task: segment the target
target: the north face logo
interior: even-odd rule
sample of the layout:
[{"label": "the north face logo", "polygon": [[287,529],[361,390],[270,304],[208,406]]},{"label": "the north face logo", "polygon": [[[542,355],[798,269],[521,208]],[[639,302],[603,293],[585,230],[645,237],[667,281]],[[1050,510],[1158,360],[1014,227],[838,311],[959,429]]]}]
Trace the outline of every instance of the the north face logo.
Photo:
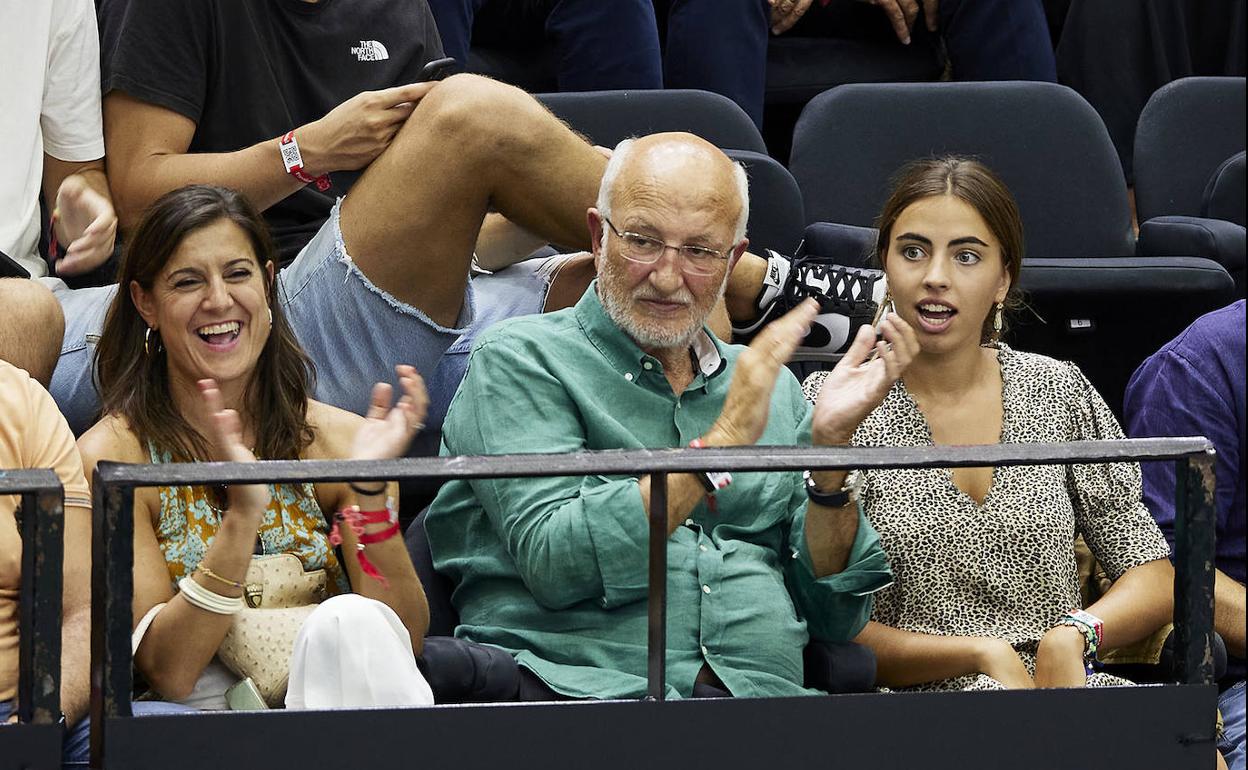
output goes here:
[{"label": "the north face logo", "polygon": [[359,46],[350,48],[351,53],[357,56],[358,61],[379,61],[388,59],[388,52],[385,46],[381,42],[373,40],[361,40]]}]

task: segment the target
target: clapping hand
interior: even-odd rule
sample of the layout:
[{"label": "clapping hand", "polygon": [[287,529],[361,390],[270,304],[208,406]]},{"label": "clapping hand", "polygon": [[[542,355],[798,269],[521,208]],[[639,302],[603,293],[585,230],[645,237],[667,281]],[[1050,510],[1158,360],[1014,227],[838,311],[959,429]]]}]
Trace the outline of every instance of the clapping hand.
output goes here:
[{"label": "clapping hand", "polygon": [[[240,418],[235,410],[224,408],[222,396],[214,379],[202,379],[198,384],[212,428],[212,435],[208,436],[213,460],[225,462],[256,462],[256,457],[243,441]],[[233,485],[228,486],[227,507],[230,512],[262,515],[269,505],[271,497],[267,485],[259,484]]]},{"label": "clapping hand", "polygon": [[388,384],[378,382],[373,388],[370,407],[365,417],[365,422],[356,433],[351,454],[352,459],[388,459],[400,456],[406,449],[417,432],[422,429],[428,406],[428,398],[423,381],[413,366],[399,364],[396,368],[403,394],[396,405],[392,406],[392,387]]},{"label": "clapping hand", "polygon": [[54,210],[59,232],[65,236],[66,254],[56,265],[57,273],[64,276],[79,275],[88,272],[107,261],[113,253],[117,226],[117,218],[111,201],[93,188],[79,174],[70,174],[58,188]]},{"label": "clapping hand", "polygon": [[877,341],[874,328],[865,324],[860,327],[851,346],[842,359],[822,382],[812,422],[812,442],[819,445],[846,444],[863,419],[879,405],[919,351],[918,339],[911,327],[895,313],[888,313],[879,326],[884,338]]},{"label": "clapping hand", "polygon": [[813,299],[807,299],[783,316],[764,327],[737,359],[729,390],[720,414],[706,437],[708,445],[751,445],[761,437],[765,428],[771,404],[771,397],[781,368],[789,359],[804,338],[818,312],[818,305]]}]

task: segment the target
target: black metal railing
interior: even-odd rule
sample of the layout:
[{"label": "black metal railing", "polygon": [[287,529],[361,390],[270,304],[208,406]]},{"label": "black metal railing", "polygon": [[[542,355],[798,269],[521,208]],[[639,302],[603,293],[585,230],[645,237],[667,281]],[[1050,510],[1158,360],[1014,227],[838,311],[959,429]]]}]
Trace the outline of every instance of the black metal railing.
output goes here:
[{"label": "black metal railing", "polygon": [[665,679],[666,561],[666,476],[671,473],[714,470],[740,472],[815,469],[858,469],[1046,465],[1175,460],[1178,470],[1175,582],[1176,674],[1180,684],[1209,684],[1212,680],[1212,641],[1214,524],[1213,445],[1205,438],[1176,438],[1037,444],[1010,444],[954,447],[874,448],[761,447],[584,452],[573,454],[534,454],[475,457],[410,458],[381,461],[282,461],[148,465],[98,464],[94,478],[92,674],[92,756],[95,767],[103,761],[107,719],[129,716],[132,683],[131,632],[134,490],[139,487],[247,483],[333,482],[379,479],[436,479],[651,474],[648,663],[650,699],[663,700]]},{"label": "black metal railing", "polygon": [[51,469],[0,470],[0,495],[20,495],[22,555],[19,600],[19,660],[18,713],[20,723],[55,724],[60,720],[60,682],[63,536],[63,490],[60,480]]}]

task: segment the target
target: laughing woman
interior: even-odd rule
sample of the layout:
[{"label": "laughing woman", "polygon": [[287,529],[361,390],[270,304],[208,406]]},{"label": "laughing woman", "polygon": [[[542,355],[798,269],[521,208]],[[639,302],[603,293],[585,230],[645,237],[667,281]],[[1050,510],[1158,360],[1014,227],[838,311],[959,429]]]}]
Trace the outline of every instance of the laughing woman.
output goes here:
[{"label": "laughing woman", "polygon": [[[135,665],[159,696],[201,708],[226,708],[228,691],[249,673],[274,685],[259,690],[273,704],[312,707],[422,704],[433,700],[415,663],[428,623],[427,603],[393,518],[393,483],[235,485],[224,491],[196,486],[135,490],[134,575]],[[100,460],[143,463],[271,459],[380,459],[400,456],[421,424],[427,401],[422,381],[411,367],[397,367],[404,394],[392,409],[390,386],[377,384],[365,419],[309,399],[311,367],[285,319],[274,278],[273,249],[263,222],[241,195],[219,187],[195,186],[175,191],[158,200],[134,233],[120,268],[119,285],[96,353],[104,417],[78,441],[88,476]],[[298,632],[291,657],[289,617],[246,608],[243,588],[278,592],[314,584],[306,593],[326,601],[306,601],[293,614]],[[297,556],[268,562],[287,565],[287,583],[254,583],[249,573],[254,554]],[[229,636],[239,647],[228,668],[218,656]],[[330,542],[334,511],[339,513],[341,557]],[[257,704],[254,692],[234,690],[228,702]],[[245,635],[259,620],[264,638]]]},{"label": "laughing woman", "polygon": [[[873,470],[866,473],[861,501],[890,559],[896,582],[876,595],[873,617],[857,640],[876,652],[879,683],[894,689],[985,689],[1122,684],[1126,681],[1091,669],[1096,650],[1133,643],[1166,624],[1172,612],[1172,573],[1166,542],[1141,501],[1141,475],[1136,464]],[[859,425],[852,443],[871,446],[920,446],[1115,439],[1124,437],[1109,408],[1075,365],[1012,349],[998,341],[1006,308],[1013,304],[1023,253],[1022,225],[1013,196],[992,172],[974,160],[943,158],[916,162],[903,169],[878,221],[877,251],[896,312],[918,332],[921,351],[881,405]],[[1080,532],[1115,582],[1104,598],[1081,609],[1074,545]],[[807,395],[817,397],[823,372],[806,380]]]}]

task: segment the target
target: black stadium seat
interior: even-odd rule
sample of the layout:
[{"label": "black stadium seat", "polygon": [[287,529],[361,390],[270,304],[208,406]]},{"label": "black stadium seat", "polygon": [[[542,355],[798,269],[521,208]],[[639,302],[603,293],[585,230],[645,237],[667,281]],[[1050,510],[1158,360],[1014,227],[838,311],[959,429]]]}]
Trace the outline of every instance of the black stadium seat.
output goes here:
[{"label": "black stadium seat", "polygon": [[750,250],[757,254],[767,248],[791,255],[801,239],[803,229],[801,192],[791,174],[779,162],[764,154],[743,150],[727,150],[728,156],[745,166],[749,178],[750,200],[751,205],[748,226]]},{"label": "black stadium seat", "polygon": [[702,137],[721,148],[767,152],[762,137],[746,113],[730,99],[710,92],[694,90],[620,91],[577,92],[539,94],[537,98],[574,129],[596,144],[612,147],[625,138],[669,131],[686,131]]},{"label": "black stadium seat", "polygon": [[1241,151],[1224,161],[1209,180],[1202,201],[1202,216],[1231,222],[1241,226],[1245,226],[1246,190],[1248,183],[1246,179],[1245,152]]},{"label": "black stadium seat", "polygon": [[[1141,226],[1141,254],[1192,253],[1213,256],[1229,270],[1243,296],[1245,288],[1245,264],[1248,241],[1244,230],[1242,157],[1245,147],[1245,77],[1193,77],[1176,80],[1155,91],[1142,112],[1137,127],[1134,155],[1136,205]],[[1216,194],[1212,204],[1220,214],[1208,215],[1209,198]],[[1236,175],[1235,154],[1241,157]]]},{"label": "black stadium seat", "polygon": [[1134,155],[1136,205],[1140,222],[1164,215],[1203,217],[1204,193],[1208,182],[1224,161],[1245,149],[1245,77],[1190,77],[1173,81],[1154,92],[1141,113],[1136,132]]},{"label": "black stadium seat", "polygon": [[1073,90],[1052,84],[1027,82],[969,83],[857,84],[837,87],[811,100],[798,121],[789,167],[803,192],[807,224],[823,221],[870,227],[885,201],[892,175],[909,160],[948,153],[975,156],[999,174],[1017,198],[1022,215],[1029,257],[1126,256],[1134,253],[1126,185],[1115,150],[1097,113]]}]

